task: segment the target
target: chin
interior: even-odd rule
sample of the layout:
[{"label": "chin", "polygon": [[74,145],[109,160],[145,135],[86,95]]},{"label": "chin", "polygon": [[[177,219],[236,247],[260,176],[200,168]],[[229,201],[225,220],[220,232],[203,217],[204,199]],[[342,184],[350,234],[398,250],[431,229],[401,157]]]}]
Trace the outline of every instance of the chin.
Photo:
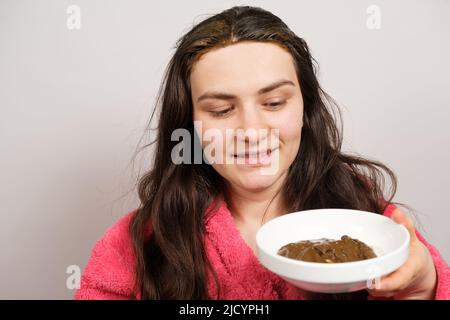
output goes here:
[{"label": "chin", "polygon": [[237,178],[237,184],[246,189],[259,190],[267,188],[274,184],[277,180],[279,176],[278,174],[266,175],[262,175],[259,170],[255,170],[255,172],[249,172],[244,174],[240,174]]}]

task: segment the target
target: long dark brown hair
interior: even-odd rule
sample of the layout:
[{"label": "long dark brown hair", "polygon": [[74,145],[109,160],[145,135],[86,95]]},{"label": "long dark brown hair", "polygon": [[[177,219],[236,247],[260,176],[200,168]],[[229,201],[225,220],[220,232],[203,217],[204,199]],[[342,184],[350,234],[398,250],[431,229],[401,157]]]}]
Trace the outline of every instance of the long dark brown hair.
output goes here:
[{"label": "long dark brown hair", "polygon": [[[210,164],[174,164],[171,159],[171,151],[178,142],[172,141],[171,134],[175,129],[186,128],[194,138],[193,109],[189,77],[194,63],[207,51],[243,41],[269,42],[279,45],[292,55],[304,102],[304,114],[301,144],[297,155],[290,167],[281,193],[291,212],[319,208],[343,208],[364,210],[382,214],[387,202],[391,202],[396,191],[397,182],[394,173],[385,165],[380,162],[341,152],[342,136],[342,123],[340,111],[334,100],[321,89],[316,76],[318,68],[305,41],[290,30],[280,18],[262,8],[246,6],[236,6],[208,18],[199,23],[177,41],[174,54],[166,70],[155,108],[159,110],[159,116],[152,168],[139,179],[138,192],[141,203],[132,219],[130,230],[136,256],[136,289],[142,299],[195,299],[220,298],[220,288],[215,272],[207,258],[203,241],[205,211],[215,198],[224,194],[226,183]],[[218,297],[209,297],[207,288],[208,274],[215,282],[219,293]],[[339,298],[343,295],[310,295],[314,298]],[[390,180],[389,194],[384,195],[386,174]],[[151,236],[146,235],[145,230],[151,224]]]}]

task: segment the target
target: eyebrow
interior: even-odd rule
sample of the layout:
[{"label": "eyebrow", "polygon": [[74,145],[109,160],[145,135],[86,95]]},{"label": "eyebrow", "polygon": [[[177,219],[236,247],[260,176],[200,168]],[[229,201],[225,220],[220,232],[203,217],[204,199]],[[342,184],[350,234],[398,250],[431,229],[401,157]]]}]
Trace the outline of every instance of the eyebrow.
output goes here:
[{"label": "eyebrow", "polygon": [[[211,99],[230,100],[237,99],[237,96],[232,94],[221,92],[211,91],[213,92],[207,92],[200,96],[197,100],[197,102],[199,102],[206,99]],[[267,93],[278,88],[282,86],[287,85],[295,86],[295,85],[292,81],[288,80],[279,80],[265,87],[258,90],[257,94],[260,95]]]}]

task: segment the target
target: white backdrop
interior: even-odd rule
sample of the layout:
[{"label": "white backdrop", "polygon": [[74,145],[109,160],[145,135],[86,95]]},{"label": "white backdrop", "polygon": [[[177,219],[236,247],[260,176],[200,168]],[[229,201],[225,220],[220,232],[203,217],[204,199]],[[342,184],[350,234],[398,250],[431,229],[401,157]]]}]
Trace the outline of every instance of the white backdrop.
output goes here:
[{"label": "white backdrop", "polygon": [[[75,292],[66,286],[68,265],[84,267],[94,243],[117,218],[138,206],[134,185],[136,178],[146,167],[144,161],[138,161],[134,169],[130,162],[149,118],[165,67],[172,53],[175,41],[194,24],[233,5],[247,4],[260,6],[278,15],[300,36],[306,40],[320,65],[320,79],[323,86],[341,105],[344,115],[344,149],[384,162],[393,168],[399,179],[399,188],[395,200],[409,204],[416,210],[424,236],[437,247],[449,262],[450,256],[449,218],[450,150],[450,60],[450,1],[245,1],[128,1],[46,0],[36,1],[0,0],[0,260],[0,298],[43,298],[70,299]],[[81,29],[69,29],[67,9],[71,4],[80,7]],[[380,10],[380,29],[369,29],[367,7],[375,4]]]}]

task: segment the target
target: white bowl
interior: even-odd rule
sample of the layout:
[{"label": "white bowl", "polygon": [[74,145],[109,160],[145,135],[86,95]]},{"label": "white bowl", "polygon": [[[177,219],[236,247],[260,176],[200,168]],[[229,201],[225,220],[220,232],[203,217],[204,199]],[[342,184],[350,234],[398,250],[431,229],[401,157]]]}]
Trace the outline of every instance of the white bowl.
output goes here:
[{"label": "white bowl", "polygon": [[[408,259],[410,237],[407,229],[403,226],[382,215],[364,211],[344,209],[317,209],[290,213],[273,219],[266,223],[258,230],[256,238],[259,260],[264,266],[290,283],[302,289],[313,292],[332,293],[350,292],[365,289],[381,277],[398,269]],[[293,259],[278,255],[277,251],[283,246],[292,242],[324,238],[339,240],[343,234],[364,242],[373,249],[377,256],[376,258],[352,262],[336,263],[325,263],[307,262]]]}]

